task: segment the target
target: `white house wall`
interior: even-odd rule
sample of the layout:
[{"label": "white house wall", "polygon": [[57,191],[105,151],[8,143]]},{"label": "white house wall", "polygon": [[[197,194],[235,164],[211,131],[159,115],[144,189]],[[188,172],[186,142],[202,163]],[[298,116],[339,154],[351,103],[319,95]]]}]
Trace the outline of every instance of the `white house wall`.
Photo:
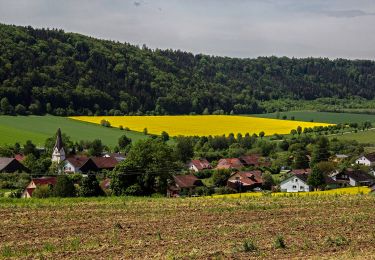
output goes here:
[{"label": "white house wall", "polygon": [[310,191],[310,187],[304,182],[298,178],[294,177],[288,180],[280,185],[280,187],[281,191],[286,192],[301,192]]}]

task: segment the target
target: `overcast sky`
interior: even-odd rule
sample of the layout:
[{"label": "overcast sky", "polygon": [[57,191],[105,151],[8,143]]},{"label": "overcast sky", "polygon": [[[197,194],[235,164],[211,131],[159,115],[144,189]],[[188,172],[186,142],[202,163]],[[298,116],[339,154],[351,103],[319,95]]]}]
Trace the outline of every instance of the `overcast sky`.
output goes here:
[{"label": "overcast sky", "polygon": [[120,0],[111,0],[105,1],[93,0],[0,0],[0,22],[2,23],[40,27],[61,28],[67,31],[76,32],[100,38],[115,40],[162,49],[169,48],[222,56],[247,57],[269,56],[320,57],[360,59],[375,59],[375,0],[217,0],[138,0],[134,1]]}]

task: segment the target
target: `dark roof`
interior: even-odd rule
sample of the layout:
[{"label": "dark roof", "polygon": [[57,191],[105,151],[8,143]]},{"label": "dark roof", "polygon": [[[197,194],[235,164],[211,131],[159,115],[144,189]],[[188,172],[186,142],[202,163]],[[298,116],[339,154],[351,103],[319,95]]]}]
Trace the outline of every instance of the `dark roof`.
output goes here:
[{"label": "dark roof", "polygon": [[63,147],[63,144],[61,135],[61,131],[60,128],[58,128],[57,133],[56,144],[55,142],[54,150],[56,147],[59,152]]},{"label": "dark roof", "polygon": [[308,178],[308,174],[294,174],[292,175],[300,179],[306,183],[307,183]]},{"label": "dark roof", "polygon": [[375,162],[375,153],[370,153],[363,156],[366,158],[371,162]]},{"label": "dark roof", "polygon": [[183,188],[192,188],[197,186],[201,186],[204,184],[198,178],[193,175],[177,175],[173,177],[175,182],[178,187]]},{"label": "dark roof", "polygon": [[65,159],[74,166],[74,167],[79,168],[83,166],[89,159],[88,157],[78,156],[74,156],[76,157],[69,157]]},{"label": "dark roof", "polygon": [[256,154],[251,154],[253,155],[249,155],[241,156],[240,159],[243,164],[248,166],[252,165],[257,166],[259,165],[259,162],[260,156]]},{"label": "dark roof", "polygon": [[115,166],[119,163],[117,159],[113,157],[93,157],[92,159],[96,165],[98,169],[111,169],[115,168]]},{"label": "dark roof", "polygon": [[194,160],[191,160],[190,164],[194,165],[198,170],[209,169],[211,168],[211,166],[209,162],[205,159],[198,159]]},{"label": "dark roof", "polygon": [[13,160],[17,160],[14,158],[12,158],[0,157],[0,171],[1,171],[7,167]]},{"label": "dark roof", "polygon": [[32,181],[36,185],[55,185],[56,183],[57,178],[55,177],[44,177],[40,178],[33,178]]},{"label": "dark roof", "polygon": [[363,172],[359,170],[351,170],[346,171],[346,173],[349,177],[358,182],[362,182],[375,181],[375,177],[374,177],[367,173]]}]

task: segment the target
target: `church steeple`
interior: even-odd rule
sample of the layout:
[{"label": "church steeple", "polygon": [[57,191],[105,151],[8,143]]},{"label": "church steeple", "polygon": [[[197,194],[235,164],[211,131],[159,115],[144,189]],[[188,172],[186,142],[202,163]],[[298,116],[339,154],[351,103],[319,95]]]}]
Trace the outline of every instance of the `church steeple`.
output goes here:
[{"label": "church steeple", "polygon": [[55,162],[59,164],[61,162],[65,160],[65,153],[62,140],[61,134],[61,130],[60,127],[57,131],[57,135],[55,145],[53,149],[52,160],[52,162]]}]

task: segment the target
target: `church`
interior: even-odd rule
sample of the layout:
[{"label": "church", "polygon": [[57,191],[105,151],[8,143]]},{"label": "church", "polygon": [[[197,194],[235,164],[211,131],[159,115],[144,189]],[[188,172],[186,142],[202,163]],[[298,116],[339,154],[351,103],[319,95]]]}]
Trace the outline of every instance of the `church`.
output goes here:
[{"label": "church", "polygon": [[57,132],[57,135],[55,145],[53,149],[52,158],[52,162],[55,163],[59,164],[65,160],[66,158],[66,154],[63,145],[61,134],[61,129],[59,128]]}]

